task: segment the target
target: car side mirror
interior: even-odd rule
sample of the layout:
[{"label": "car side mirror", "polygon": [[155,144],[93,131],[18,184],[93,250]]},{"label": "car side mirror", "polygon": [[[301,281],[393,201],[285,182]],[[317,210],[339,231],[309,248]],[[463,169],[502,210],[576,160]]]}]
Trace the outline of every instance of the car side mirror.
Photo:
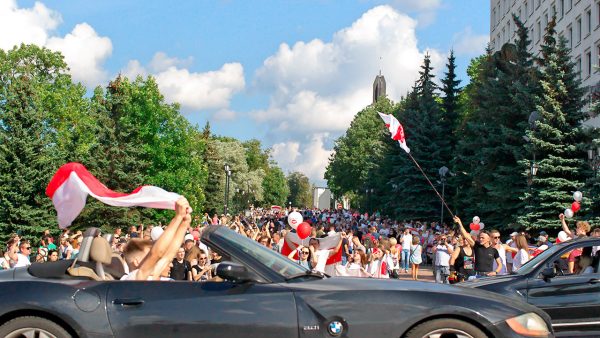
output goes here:
[{"label": "car side mirror", "polygon": [[231,262],[220,262],[216,268],[216,272],[217,276],[225,280],[241,283],[247,282],[252,280],[250,273],[246,267],[240,264],[235,263]]},{"label": "car side mirror", "polygon": [[547,267],[542,270],[541,274],[544,280],[547,281],[556,276],[556,273],[553,267]]}]

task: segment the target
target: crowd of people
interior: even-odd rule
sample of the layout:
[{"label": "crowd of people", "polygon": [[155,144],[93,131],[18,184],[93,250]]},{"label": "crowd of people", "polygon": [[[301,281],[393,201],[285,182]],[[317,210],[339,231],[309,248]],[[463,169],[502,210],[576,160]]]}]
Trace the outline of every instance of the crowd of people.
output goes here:
[{"label": "crowd of people", "polygon": [[[309,269],[332,275],[378,278],[396,278],[409,273],[413,280],[419,280],[419,267],[424,264],[431,265],[436,283],[452,283],[485,276],[495,276],[515,272],[541,250],[553,246],[546,231],[540,231],[535,235],[526,231],[514,231],[504,238],[498,230],[467,231],[459,217],[454,218],[455,224],[442,224],[438,222],[398,221],[384,216],[377,212],[371,215],[348,210],[320,210],[314,209],[298,210],[311,226],[311,233],[307,241],[299,241],[296,232],[289,226],[287,218],[290,210],[253,209],[239,215],[199,215],[192,217],[188,202],[184,199],[177,202],[175,218],[167,225],[133,225],[125,231],[117,227],[109,237],[111,249],[126,262],[126,273],[122,279],[149,279],[203,281],[216,279],[215,266],[224,259],[218,252],[211,250],[201,240],[202,231],[209,225],[225,226],[281,254]],[[83,232],[66,229],[59,235],[57,243],[48,229],[38,238],[25,239],[16,234],[11,235],[0,258],[0,269],[9,269],[39,263],[78,258]],[[574,230],[567,226],[565,217],[561,214],[557,220],[568,238],[591,236],[600,237],[600,227],[592,230],[588,222],[577,222]],[[578,263],[576,257],[587,254],[580,252],[569,258],[569,273],[582,272],[589,268]]]}]

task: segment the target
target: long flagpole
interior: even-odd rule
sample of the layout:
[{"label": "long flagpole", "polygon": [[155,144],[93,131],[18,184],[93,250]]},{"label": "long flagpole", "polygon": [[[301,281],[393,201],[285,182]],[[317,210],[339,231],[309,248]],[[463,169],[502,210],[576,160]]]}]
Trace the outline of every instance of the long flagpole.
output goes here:
[{"label": "long flagpole", "polygon": [[417,167],[421,172],[442,202],[450,214],[454,219],[454,215],[455,216],[446,203],[444,199],[439,193],[421,167],[418,163],[414,158],[410,152],[407,153],[411,159],[415,164]]}]

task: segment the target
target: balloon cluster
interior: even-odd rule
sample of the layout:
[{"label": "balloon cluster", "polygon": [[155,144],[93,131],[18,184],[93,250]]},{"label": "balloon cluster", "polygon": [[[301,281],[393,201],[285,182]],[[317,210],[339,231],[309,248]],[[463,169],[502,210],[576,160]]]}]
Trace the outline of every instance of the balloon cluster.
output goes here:
[{"label": "balloon cluster", "polygon": [[295,211],[288,215],[288,224],[294,229],[295,229],[298,236],[302,241],[309,236],[312,232],[312,228],[309,223],[303,221],[302,215],[299,212]]},{"label": "balloon cluster", "polygon": [[485,224],[481,222],[479,217],[474,215],[472,223],[470,225],[470,229],[473,231],[481,231],[485,226]]},{"label": "balloon cluster", "polygon": [[564,214],[566,218],[572,218],[576,212],[577,213],[580,209],[581,205],[580,203],[583,197],[581,192],[580,191],[576,191],[573,195],[574,202],[572,203],[571,208],[569,208],[565,209]]}]

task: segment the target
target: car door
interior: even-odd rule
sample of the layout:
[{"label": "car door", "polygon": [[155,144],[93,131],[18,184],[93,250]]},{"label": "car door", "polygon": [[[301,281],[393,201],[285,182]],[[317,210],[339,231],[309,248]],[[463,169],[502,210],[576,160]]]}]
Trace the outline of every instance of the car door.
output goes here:
[{"label": "car door", "polygon": [[107,296],[107,311],[111,327],[116,337],[233,337],[237,336],[254,337],[298,337],[296,306],[293,295],[288,289],[277,284],[269,284],[251,283],[237,284],[230,282],[144,281],[112,281]]},{"label": "car door", "polygon": [[[600,331],[600,275],[597,271],[597,260],[593,260],[596,265],[593,273],[583,274],[561,274],[544,281],[539,272],[528,280],[527,298],[529,303],[541,308],[549,314],[552,319],[553,325],[556,331],[567,330]],[[542,267],[552,266],[553,262],[558,260],[562,254],[571,250],[577,246],[571,246],[568,250],[564,250],[549,259],[550,265],[546,264]]]}]

